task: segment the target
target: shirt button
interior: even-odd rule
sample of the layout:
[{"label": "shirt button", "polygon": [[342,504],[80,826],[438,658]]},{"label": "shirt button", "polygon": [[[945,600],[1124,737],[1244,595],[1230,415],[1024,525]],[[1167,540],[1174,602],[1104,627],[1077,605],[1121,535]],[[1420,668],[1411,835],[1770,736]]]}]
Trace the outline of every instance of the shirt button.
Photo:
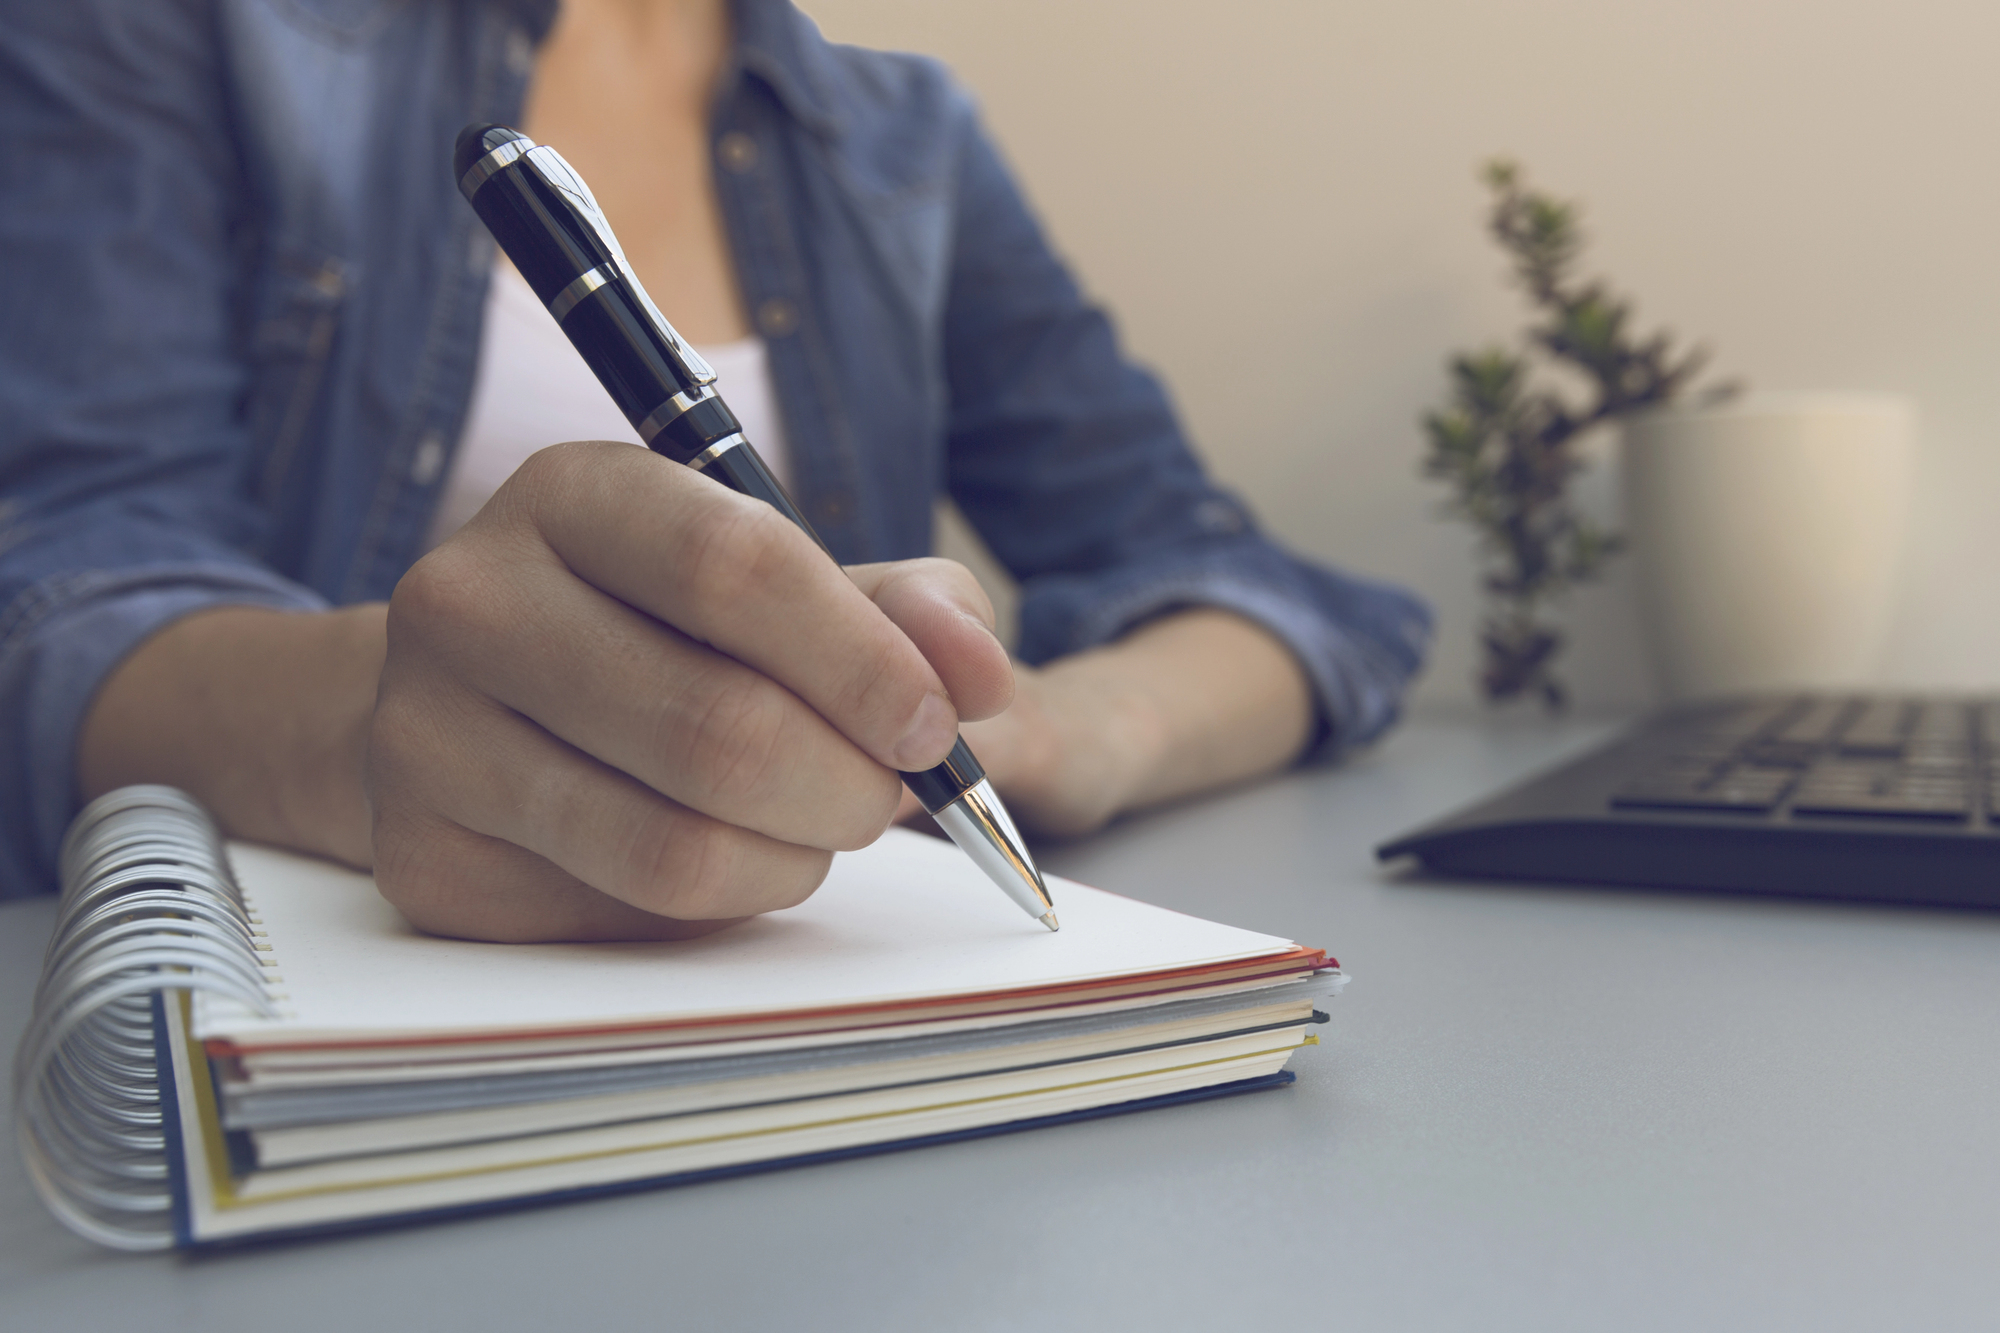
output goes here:
[{"label": "shirt button", "polygon": [[731,131],[721,136],[717,144],[717,153],[722,166],[733,174],[744,174],[754,169],[758,161],[759,151],[756,141],[748,134],[738,131]]},{"label": "shirt button", "polygon": [[851,497],[843,492],[832,492],[820,498],[815,507],[822,522],[833,523],[841,521],[848,513],[852,505]]},{"label": "shirt button", "polygon": [[517,27],[508,31],[505,46],[505,61],[510,72],[516,76],[526,76],[532,67],[533,59],[533,43],[526,32]]},{"label": "shirt button", "polygon": [[761,303],[756,310],[756,321],[759,331],[768,338],[784,337],[796,331],[800,321],[798,306],[782,298],[771,298]]},{"label": "shirt button", "polygon": [[426,434],[419,443],[413,455],[410,467],[410,479],[418,487],[427,487],[436,482],[442,471],[445,462],[446,450],[443,438],[434,431]]},{"label": "shirt button", "polygon": [[1194,511],[1196,522],[1208,532],[1219,534],[1233,534],[1243,531],[1246,526],[1244,516],[1238,508],[1226,500],[1212,498],[1202,502]]}]

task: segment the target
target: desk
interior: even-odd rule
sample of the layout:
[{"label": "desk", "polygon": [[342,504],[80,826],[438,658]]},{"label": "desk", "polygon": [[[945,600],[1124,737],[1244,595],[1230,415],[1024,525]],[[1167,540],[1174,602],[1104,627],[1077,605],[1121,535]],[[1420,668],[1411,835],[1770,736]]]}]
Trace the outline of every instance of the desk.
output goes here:
[{"label": "desk", "polygon": [[[202,1260],[110,1255],[68,1235],[34,1201],[10,1149],[0,1159],[0,1325],[9,1330],[456,1330],[679,1328],[825,1330],[1249,1328],[1628,1330],[1992,1328],[2000,1307],[2000,915],[1643,893],[1414,882],[1371,862],[1372,843],[1602,738],[1605,723],[1422,718],[1361,760],[1140,819],[1046,856],[1050,869],[1138,897],[1333,948],[1355,978],[1289,1090],[1135,1117],[649,1194]],[[22,1024],[53,903],[0,908],[0,1026],[10,1043]]]}]

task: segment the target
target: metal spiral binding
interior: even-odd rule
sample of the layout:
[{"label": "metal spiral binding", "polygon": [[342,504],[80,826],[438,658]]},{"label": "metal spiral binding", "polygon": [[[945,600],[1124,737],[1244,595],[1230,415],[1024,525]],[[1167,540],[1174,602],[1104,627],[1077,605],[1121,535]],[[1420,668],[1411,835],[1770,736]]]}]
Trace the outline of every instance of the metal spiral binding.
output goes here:
[{"label": "metal spiral binding", "polygon": [[130,1250],[165,1249],[173,1244],[170,1191],[153,1018],[154,995],[196,990],[220,994],[267,1015],[274,1010],[251,921],[228,867],[218,831],[202,808],[185,794],[164,786],[132,786],[109,793],[88,806],[72,824],[61,850],[62,899],[29,1024],[14,1065],[13,1090],[18,1143],[23,1164],[45,1203],[69,1228],[103,1245]]}]

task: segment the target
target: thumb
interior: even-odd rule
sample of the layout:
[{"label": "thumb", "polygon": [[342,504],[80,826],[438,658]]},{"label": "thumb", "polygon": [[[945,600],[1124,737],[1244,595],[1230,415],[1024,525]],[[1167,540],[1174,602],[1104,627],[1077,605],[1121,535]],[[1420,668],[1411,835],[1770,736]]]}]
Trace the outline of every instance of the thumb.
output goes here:
[{"label": "thumb", "polygon": [[938,674],[961,720],[979,720],[1002,712],[1014,697],[1013,665],[995,633],[992,604],[969,571],[952,560],[929,558],[847,567],[850,578],[906,634]]}]

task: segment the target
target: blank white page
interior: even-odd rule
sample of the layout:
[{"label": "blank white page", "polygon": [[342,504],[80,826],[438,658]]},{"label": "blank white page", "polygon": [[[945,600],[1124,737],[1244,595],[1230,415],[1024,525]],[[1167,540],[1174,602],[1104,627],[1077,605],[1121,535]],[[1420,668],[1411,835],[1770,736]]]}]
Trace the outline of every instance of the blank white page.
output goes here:
[{"label": "blank white page", "polygon": [[440,939],[419,934],[377,893],[369,876],[267,848],[236,843],[229,849],[239,882],[267,932],[282,979],[282,1016],[262,1019],[235,1003],[204,995],[195,1003],[195,1036],[263,1043],[430,1034],[531,1031],[802,1010],[1040,986],[1223,962],[1286,952],[1293,942],[1207,921],[1054,878],[1048,882],[1063,929],[1053,934],[1025,914],[948,842],[898,828],[864,851],[837,855],[826,882],[807,902],[701,939],[668,943],[500,945]]}]

